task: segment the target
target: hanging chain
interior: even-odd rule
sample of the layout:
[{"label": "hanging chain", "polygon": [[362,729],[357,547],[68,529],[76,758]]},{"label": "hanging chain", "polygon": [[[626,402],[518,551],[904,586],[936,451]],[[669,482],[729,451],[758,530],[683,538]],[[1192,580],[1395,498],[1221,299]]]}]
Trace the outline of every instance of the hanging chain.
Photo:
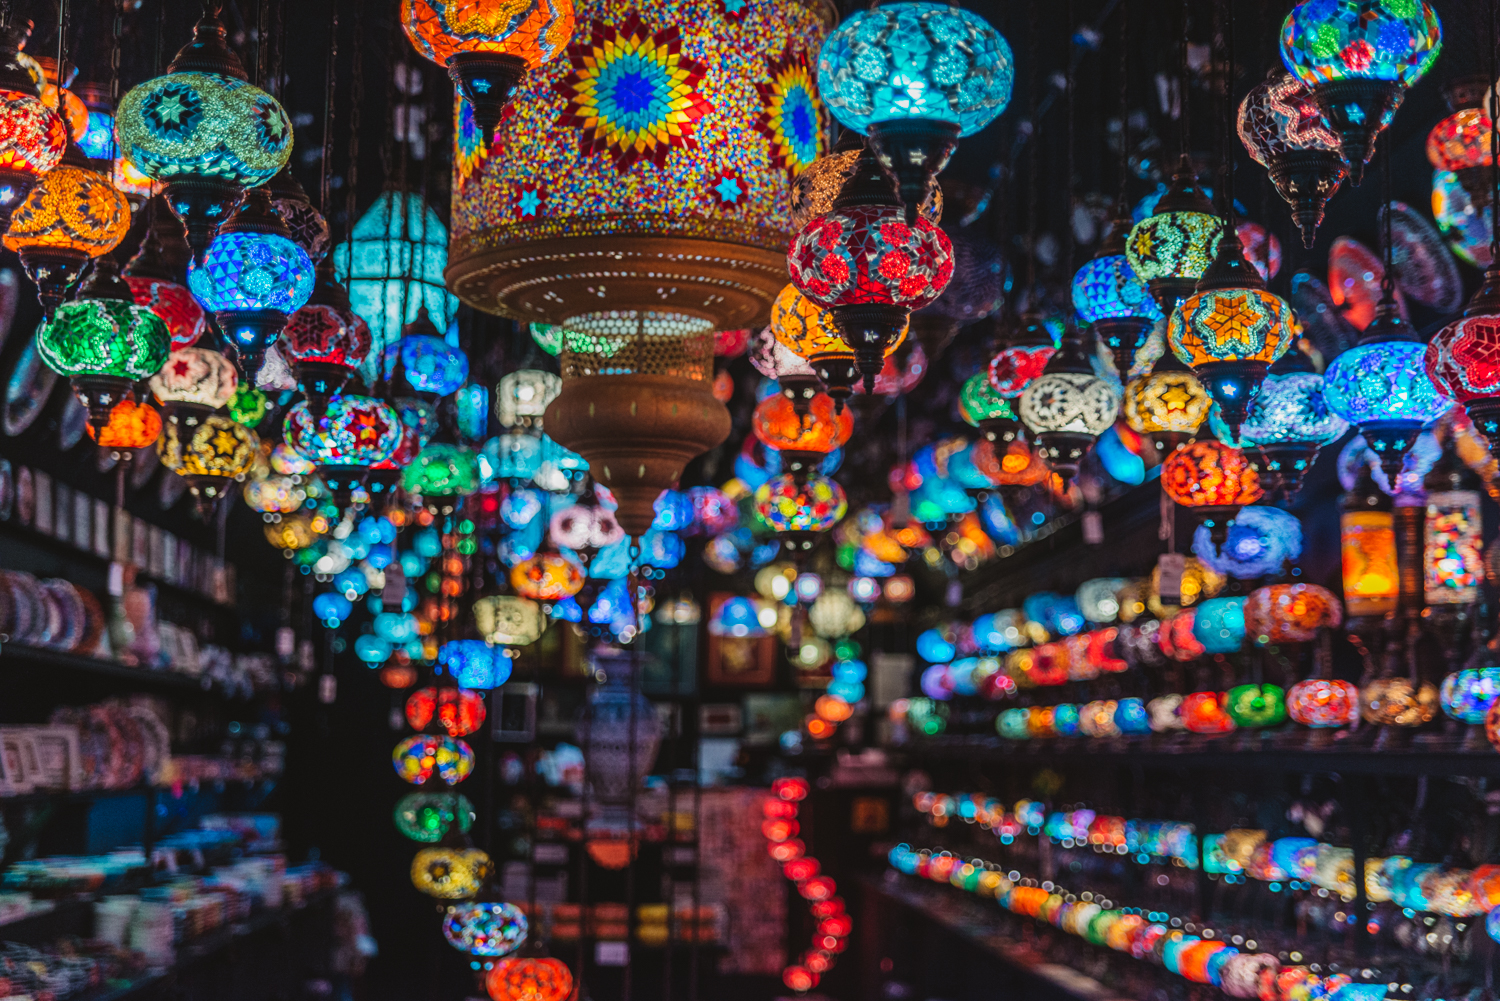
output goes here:
[{"label": "hanging chain", "polygon": [[68,0],[59,0],[58,9],[58,30],[55,80],[56,86],[56,104],[54,109],[60,118],[67,120],[64,113],[63,98],[64,64],[66,52],[66,43],[69,15],[69,9]]},{"label": "hanging chain", "polygon": [[1038,73],[1039,59],[1039,0],[1029,0],[1029,31],[1030,51],[1028,72],[1029,128],[1027,213],[1028,217],[1028,306],[1034,306],[1036,295],[1036,268],[1038,180],[1039,165],[1038,158],[1038,91],[1040,84]]},{"label": "hanging chain", "polygon": [[1119,74],[1120,97],[1120,140],[1118,214],[1123,218],[1127,212],[1127,186],[1129,170],[1129,109],[1128,105],[1129,35],[1129,0],[1122,0],[1121,9]]},{"label": "hanging chain", "polygon": [[[1076,250],[1076,237],[1073,222],[1074,207],[1075,133],[1075,68],[1073,60],[1073,50],[1075,43],[1075,9],[1074,0],[1066,0],[1066,25],[1067,35],[1065,47],[1064,80],[1066,112],[1065,171],[1064,193],[1065,197],[1065,212],[1064,225],[1066,237],[1065,242],[1064,275],[1070,282],[1073,270],[1073,261]],[[1071,296],[1066,301],[1071,307]]]},{"label": "hanging chain", "polygon": [[[123,20],[125,0],[113,0],[113,37],[109,57],[109,93],[111,109],[117,108],[119,101],[120,67],[121,63],[121,42],[124,31]],[[109,136],[111,161],[117,156],[117,145],[112,128]]]},{"label": "hanging chain", "polygon": [[1233,0],[1220,0],[1225,51],[1223,93],[1224,105],[1224,124],[1221,155],[1223,160],[1225,203],[1226,232],[1233,232],[1235,228],[1235,173],[1233,140],[1234,126],[1233,84],[1235,72],[1235,45]]},{"label": "hanging chain", "polygon": [[1391,220],[1392,192],[1391,168],[1392,141],[1388,132],[1382,144],[1382,188],[1381,197],[1383,204],[1382,239],[1383,274],[1381,282],[1382,300],[1394,299],[1395,278],[1392,260],[1392,241]]},{"label": "hanging chain", "polygon": [[[1489,137],[1491,176],[1491,258],[1492,266],[1500,260],[1500,227],[1494,226],[1494,220],[1500,213],[1500,167],[1500,126],[1496,123],[1500,115],[1500,109],[1497,105],[1497,89],[1500,83],[1492,83],[1488,90],[1487,101],[1490,120],[1490,133]],[[1488,22],[1489,36],[1487,81],[1496,81],[1496,66],[1500,64],[1500,54],[1497,50],[1500,40],[1497,36],[1497,0],[1490,0],[1488,7]]]},{"label": "hanging chain", "polygon": [[330,0],[330,38],[325,86],[325,112],[322,149],[320,160],[320,207],[332,228],[334,222],[331,201],[331,163],[333,155],[333,140],[336,111],[339,22],[338,9],[338,0]]}]

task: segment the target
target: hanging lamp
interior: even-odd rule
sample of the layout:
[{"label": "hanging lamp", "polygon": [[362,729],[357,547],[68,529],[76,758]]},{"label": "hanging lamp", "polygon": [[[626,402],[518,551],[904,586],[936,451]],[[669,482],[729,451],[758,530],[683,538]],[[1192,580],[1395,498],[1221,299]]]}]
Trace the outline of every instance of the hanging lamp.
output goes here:
[{"label": "hanging lamp", "polygon": [[1064,336],[1062,345],[1048,362],[1042,374],[1028,385],[1020,397],[1019,413],[1049,465],[1066,483],[1076,476],[1081,462],[1099,436],[1114,423],[1120,404],[1120,392],[1116,385],[1094,373],[1085,339],[1091,337],[1070,324]]},{"label": "hanging lamp", "polygon": [[1166,191],[1158,201],[1152,215],[1134,225],[1126,242],[1127,262],[1137,277],[1145,282],[1162,313],[1170,317],[1179,301],[1189,297],[1216,257],[1225,228],[1195,176],[1188,156],[1184,152]]},{"label": "hanging lamp", "polygon": [[1152,297],[1147,286],[1133,271],[1126,253],[1126,238],[1131,228],[1130,219],[1122,217],[1113,222],[1094,257],[1076,272],[1072,281],[1071,297],[1079,323],[1091,327],[1102,344],[1111,352],[1117,373],[1124,379],[1128,376],[1136,355],[1155,323],[1163,318],[1163,313]]},{"label": "hanging lamp", "polygon": [[1212,406],[1212,399],[1196,375],[1171,352],[1159,359],[1151,371],[1130,381],[1124,391],[1124,414],[1127,425],[1133,430],[1146,436],[1163,459],[1191,440],[1208,416]]},{"label": "hanging lamp", "polygon": [[61,161],[68,145],[68,131],[61,118],[39,98],[39,86],[18,57],[30,29],[30,22],[11,22],[8,6],[3,13],[4,24],[0,24],[0,231],[8,224],[12,212],[24,202],[39,176],[56,167]]},{"label": "hanging lamp", "polygon": [[1347,175],[1338,137],[1325,125],[1317,103],[1301,81],[1277,66],[1268,73],[1267,78],[1248,93],[1238,107],[1237,132],[1251,158],[1265,167],[1277,192],[1290,207],[1292,217],[1301,234],[1304,246],[1311,249],[1327,203]]},{"label": "hanging lamp", "polygon": [[186,271],[191,253],[177,220],[157,201],[149,207],[150,227],[137,252],[125,266],[123,274],[137,305],[148,307],[166,323],[174,351],[197,343],[208,326],[207,316],[186,285]]}]

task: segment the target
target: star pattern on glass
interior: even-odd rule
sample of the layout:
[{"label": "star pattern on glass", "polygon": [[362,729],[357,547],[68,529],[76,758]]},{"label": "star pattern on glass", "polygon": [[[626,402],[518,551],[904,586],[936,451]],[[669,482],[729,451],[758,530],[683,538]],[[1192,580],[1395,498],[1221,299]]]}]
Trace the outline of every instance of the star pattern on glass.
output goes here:
[{"label": "star pattern on glass", "polygon": [[722,207],[736,207],[744,201],[748,193],[745,184],[736,172],[730,169],[726,169],[719,172],[714,179],[710,187],[715,203]]},{"label": "star pattern on glass", "polygon": [[545,192],[539,186],[532,184],[525,184],[520,187],[516,198],[517,214],[524,219],[536,219],[542,214],[545,200]]},{"label": "star pattern on glass", "polygon": [[818,94],[807,53],[789,43],[779,58],[767,61],[769,82],[755,84],[763,105],[754,127],[770,141],[772,164],[786,171],[789,177],[795,177],[826,151],[826,112]]}]

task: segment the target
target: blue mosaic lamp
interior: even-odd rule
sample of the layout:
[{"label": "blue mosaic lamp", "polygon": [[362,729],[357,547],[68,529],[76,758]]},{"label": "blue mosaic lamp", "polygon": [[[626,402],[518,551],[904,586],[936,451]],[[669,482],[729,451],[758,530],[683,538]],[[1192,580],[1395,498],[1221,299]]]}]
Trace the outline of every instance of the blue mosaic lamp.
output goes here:
[{"label": "blue mosaic lamp", "polygon": [[1408,454],[1424,426],[1440,418],[1452,404],[1428,376],[1425,365],[1426,347],[1403,318],[1389,293],[1380,301],[1375,317],[1357,345],[1335,358],[1324,375],[1324,396],[1330,410],[1358,428],[1385,471],[1388,482],[1396,483]]},{"label": "blue mosaic lamp", "polygon": [[1116,220],[1095,257],[1078,270],[1072,281],[1072,301],[1080,324],[1092,327],[1102,343],[1113,355],[1117,372],[1124,378],[1130,372],[1137,351],[1156,322],[1163,318],[1163,313],[1151,296],[1148,288],[1131,267],[1125,251],[1125,240],[1130,228],[1129,220]]},{"label": "blue mosaic lamp", "polygon": [[266,190],[255,187],[220,229],[200,261],[190,263],[187,285],[201,306],[213,316],[224,336],[237,354],[244,377],[253,383],[267,349],[278,339],[290,316],[307,303],[315,284],[315,269],[307,253],[291,239],[291,233],[272,208]]},{"label": "blue mosaic lamp", "polygon": [[868,134],[881,164],[897,176],[909,224],[914,222],[931,178],[942,170],[960,138],[981,130],[1003,112],[1010,100],[1014,81],[1014,59],[1008,43],[987,21],[973,13],[945,3],[896,2],[860,11],[847,18],[825,43],[818,58],[818,90],[834,116],[849,129]]},{"label": "blue mosaic lamp", "polygon": [[413,393],[432,398],[446,396],[455,392],[463,385],[469,374],[469,361],[462,351],[446,342],[433,324],[425,305],[419,308],[417,318],[405,327],[399,341],[386,347],[384,364],[385,374],[400,386],[402,378]]},{"label": "blue mosaic lamp", "polygon": [[1285,562],[1298,559],[1303,549],[1303,535],[1300,522],[1294,515],[1273,507],[1252,505],[1241,508],[1230,525],[1224,543],[1215,548],[1209,526],[1201,525],[1194,532],[1193,553],[1206,566],[1217,573],[1243,580],[1251,580],[1281,572]]},{"label": "blue mosaic lamp", "polygon": [[1336,135],[1353,184],[1360,184],[1364,166],[1373,154],[1376,136],[1391,120],[1405,93],[1434,64],[1441,49],[1441,26],[1435,10],[1424,0],[1304,0],[1288,14],[1281,31],[1280,49],[1283,63],[1311,92],[1328,126]]},{"label": "blue mosaic lamp", "polygon": [[1240,651],[1246,635],[1244,611],[1246,599],[1242,597],[1211,598],[1200,604],[1193,619],[1193,636],[1203,647],[1206,654],[1225,654]]}]

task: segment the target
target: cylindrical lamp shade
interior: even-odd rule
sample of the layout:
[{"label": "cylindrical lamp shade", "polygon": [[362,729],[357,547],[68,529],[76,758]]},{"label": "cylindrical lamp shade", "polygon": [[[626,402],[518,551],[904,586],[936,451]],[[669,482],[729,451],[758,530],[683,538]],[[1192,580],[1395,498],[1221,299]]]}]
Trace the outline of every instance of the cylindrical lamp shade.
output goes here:
[{"label": "cylindrical lamp shade", "polygon": [[[791,182],[827,148],[826,115],[814,79],[813,62],[828,28],[827,12],[819,3],[800,0],[725,5],[715,0],[677,0],[642,9],[627,0],[592,0],[576,5],[577,29],[565,56],[533,70],[522,83],[488,150],[483,145],[467,102],[459,101],[449,284],[462,300],[487,311],[593,332],[623,321],[651,332],[706,333],[761,324],[786,280],[785,250],[792,235]],[[599,298],[600,269],[607,271],[607,297]]]},{"label": "cylindrical lamp shade", "polygon": [[1343,513],[1341,521],[1342,570],[1345,607],[1350,616],[1382,615],[1394,610],[1399,587],[1393,514],[1389,511],[1354,511]]}]

